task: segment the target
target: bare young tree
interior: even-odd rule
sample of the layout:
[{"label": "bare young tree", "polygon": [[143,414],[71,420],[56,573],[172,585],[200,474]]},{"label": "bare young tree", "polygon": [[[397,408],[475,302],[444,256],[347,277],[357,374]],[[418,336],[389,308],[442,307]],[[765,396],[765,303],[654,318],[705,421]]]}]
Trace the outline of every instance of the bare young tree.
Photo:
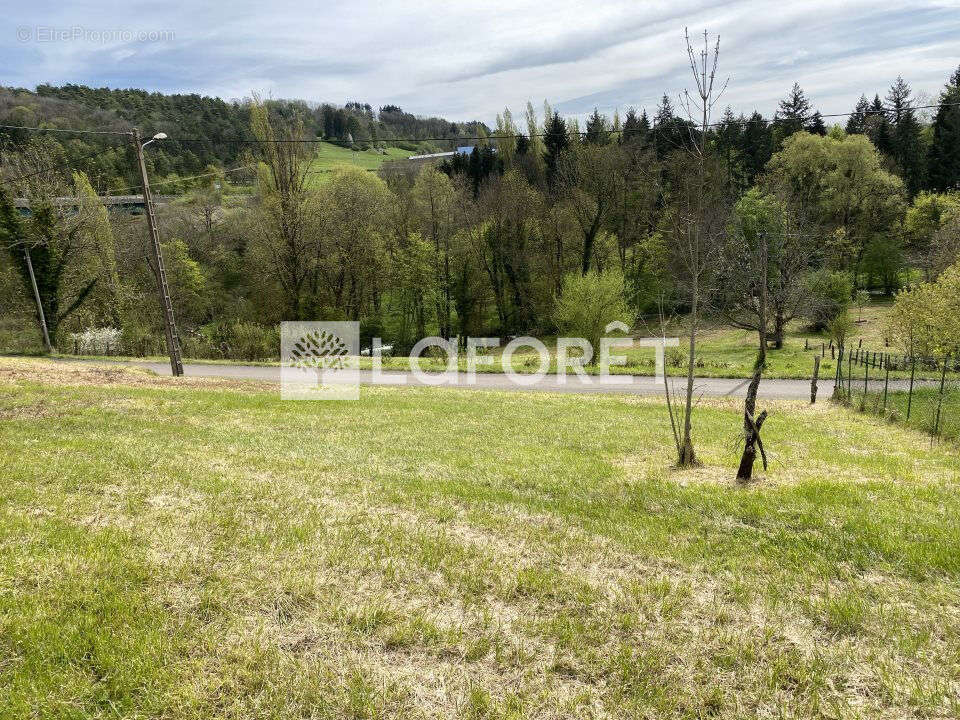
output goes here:
[{"label": "bare young tree", "polygon": [[710,284],[726,228],[729,204],[721,169],[708,151],[707,138],[712,112],[725,88],[715,89],[719,52],[719,37],[711,55],[708,36],[705,30],[703,50],[694,51],[689,35],[685,31],[686,49],[696,87],[696,96],[685,90],[681,101],[692,124],[686,149],[676,154],[670,170],[672,191],[668,241],[672,263],[679,282],[684,288],[689,309],[689,346],[681,439],[678,448],[678,465],[691,466],[697,463],[692,437],[692,422],[697,338],[704,300],[710,293]]}]

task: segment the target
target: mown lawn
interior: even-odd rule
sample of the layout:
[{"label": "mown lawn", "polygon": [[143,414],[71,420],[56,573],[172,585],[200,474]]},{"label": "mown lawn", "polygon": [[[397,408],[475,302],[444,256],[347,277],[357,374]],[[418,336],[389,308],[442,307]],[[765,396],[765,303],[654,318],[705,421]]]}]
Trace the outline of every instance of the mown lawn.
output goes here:
[{"label": "mown lawn", "polygon": [[773,466],[748,488],[733,484],[739,409],[734,401],[704,401],[697,416],[696,440],[705,467],[695,471],[673,471],[665,410],[657,401],[633,397],[495,393],[421,388],[363,388],[359,402],[281,402],[273,387],[224,381],[160,379],[134,371],[1,359],[0,368],[0,707],[5,717],[322,718],[466,717],[525,718],[958,717],[960,705],[960,453],[931,445],[920,433],[827,405],[776,404],[764,432]]}]

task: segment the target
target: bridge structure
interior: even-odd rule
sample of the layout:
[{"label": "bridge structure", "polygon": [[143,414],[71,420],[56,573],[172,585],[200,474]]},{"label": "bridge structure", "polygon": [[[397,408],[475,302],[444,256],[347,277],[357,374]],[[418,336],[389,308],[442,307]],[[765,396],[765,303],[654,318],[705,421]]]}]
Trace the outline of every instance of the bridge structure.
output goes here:
[{"label": "bridge structure", "polygon": [[[145,211],[145,206],[143,195],[117,195],[115,196],[99,196],[98,199],[106,208],[110,212],[126,213],[132,215],[142,215]],[[74,197],[58,197],[53,199],[53,204],[58,207],[78,207],[81,200]],[[23,198],[15,198],[15,205],[22,215],[29,216],[31,212],[31,205],[30,200]],[[153,201],[155,205],[164,205],[174,200],[176,196],[169,196],[153,195]]]}]

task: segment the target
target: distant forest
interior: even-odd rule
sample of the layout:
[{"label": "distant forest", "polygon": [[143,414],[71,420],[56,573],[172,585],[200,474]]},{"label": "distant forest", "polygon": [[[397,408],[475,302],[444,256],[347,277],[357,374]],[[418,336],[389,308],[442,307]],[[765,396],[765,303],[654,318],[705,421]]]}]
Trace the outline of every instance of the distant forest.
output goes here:
[{"label": "distant forest", "polygon": [[[359,320],[364,341],[380,336],[401,353],[425,337],[591,336],[574,326],[616,308],[618,320],[707,312],[738,328],[756,330],[760,350],[782,348],[787,326],[797,320],[843,344],[851,326],[850,303],[875,296],[897,297],[888,340],[910,354],[937,355],[959,352],[960,206],[960,75],[959,69],[945,79],[936,109],[921,108],[904,79],[855,103],[844,117],[822,116],[798,85],[789,89],[772,117],[718,113],[718,121],[698,128],[664,96],[656,107],[577,119],[528,103],[519,116],[504,108],[492,126],[415,117],[395,107],[350,102],[342,107],[276,100],[229,103],[215,98],[78,87],[0,90],[0,124],[168,133],[147,152],[155,181],[207,173],[208,168],[256,167],[241,189],[232,173],[223,183],[208,177],[181,185],[179,197],[159,209],[158,219],[175,311],[188,357],[273,358],[280,321],[321,318]],[[111,349],[137,355],[160,352],[164,336],[142,218],[107,212],[97,197],[105,191],[137,193],[130,144],[123,136],[6,130],[0,152],[0,347],[25,349],[39,294],[53,343],[69,349],[76,335],[100,330],[117,335]],[[320,139],[360,149],[400,138],[418,152],[471,144],[474,150],[435,164],[408,162],[331,168],[321,181],[316,176],[317,146],[298,139]],[[13,198],[31,202],[30,217],[21,217]],[[55,202],[66,194],[78,198],[75,206]],[[27,257],[40,288],[34,295]]]},{"label": "distant forest", "polygon": [[[69,84],[64,86],[40,85],[34,90],[0,87],[0,125],[67,129],[128,131],[135,126],[147,137],[157,132],[167,133],[170,139],[150,152],[151,174],[162,177],[196,175],[211,167],[231,167],[242,164],[249,155],[249,144],[237,141],[250,138],[250,100],[231,101],[195,94],[166,94],[136,89],[108,89]],[[296,118],[302,123],[304,137],[325,139],[362,150],[381,145],[393,138],[411,139],[407,142],[388,142],[416,153],[451,149],[459,138],[472,137],[489,129],[481,122],[455,123],[439,118],[419,118],[391,104],[375,110],[369,103],[349,102],[341,107],[328,103],[313,105],[297,100],[269,100],[265,103],[275,115],[288,119]],[[137,183],[131,150],[115,136],[52,133],[43,136],[41,153],[55,163],[67,164],[86,173],[97,192],[108,193]],[[0,150],[18,150],[39,140],[36,132],[0,128]],[[431,140],[427,138],[450,138],[450,142]]]}]

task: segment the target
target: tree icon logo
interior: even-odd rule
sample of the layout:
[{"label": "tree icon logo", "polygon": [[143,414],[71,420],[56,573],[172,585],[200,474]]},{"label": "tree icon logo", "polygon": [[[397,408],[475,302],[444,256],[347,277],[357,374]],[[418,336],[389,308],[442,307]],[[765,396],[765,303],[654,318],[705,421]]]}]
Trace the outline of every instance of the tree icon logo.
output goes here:
[{"label": "tree icon logo", "polygon": [[341,370],[346,369],[346,362],[349,355],[349,350],[346,344],[334,333],[322,329],[305,333],[295,342],[291,353],[292,365],[297,368],[314,370],[318,376],[318,382],[326,369]]},{"label": "tree icon logo", "polygon": [[283,322],[281,326],[281,389],[283,397],[289,399],[354,399],[359,396],[359,322]]}]

